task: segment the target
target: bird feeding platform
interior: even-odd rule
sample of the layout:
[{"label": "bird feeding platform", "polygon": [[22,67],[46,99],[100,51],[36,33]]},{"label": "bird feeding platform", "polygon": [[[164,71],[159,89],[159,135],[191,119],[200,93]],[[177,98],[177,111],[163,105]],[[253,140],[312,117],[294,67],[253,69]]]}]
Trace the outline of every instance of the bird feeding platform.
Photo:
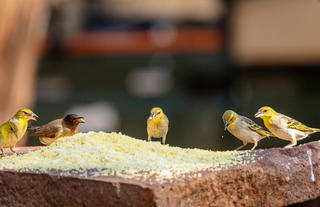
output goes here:
[{"label": "bird feeding platform", "polygon": [[[152,206],[256,206],[284,206],[313,199],[320,197],[320,141],[313,142],[289,149],[277,148],[251,151],[231,152],[214,152],[196,149],[185,149],[137,140],[117,138],[118,135],[110,135],[106,140],[116,149],[108,150],[94,145],[82,135],[63,140],[55,146],[43,147],[21,147],[16,149],[19,155],[8,156],[0,160],[0,204],[4,206]],[[71,147],[79,147],[84,144],[88,151],[87,156],[93,156],[93,159],[99,159],[96,164],[109,163],[101,168],[92,169],[90,164],[84,163],[82,168],[69,169],[57,160],[69,153],[76,153],[75,149],[71,148],[69,152],[61,152]],[[105,154],[101,151],[103,157],[95,157],[91,150],[106,150],[110,155]],[[155,167],[141,159],[139,153],[147,159],[154,159]],[[169,165],[169,169],[155,169],[162,164],[161,160]],[[45,161],[49,162],[52,168],[35,166],[37,162],[45,167]],[[134,146],[126,148],[122,142],[128,142]],[[130,155],[139,159],[131,161],[134,165],[130,166]],[[72,139],[74,143],[70,145],[63,145]],[[190,170],[183,171],[178,167],[189,168]],[[57,165],[61,165],[61,169],[57,169]],[[24,166],[35,165],[29,168]],[[146,167],[145,171],[139,168]],[[125,157],[129,162],[125,163]],[[71,161],[66,159],[65,163]],[[35,159],[39,159],[36,163]]]}]

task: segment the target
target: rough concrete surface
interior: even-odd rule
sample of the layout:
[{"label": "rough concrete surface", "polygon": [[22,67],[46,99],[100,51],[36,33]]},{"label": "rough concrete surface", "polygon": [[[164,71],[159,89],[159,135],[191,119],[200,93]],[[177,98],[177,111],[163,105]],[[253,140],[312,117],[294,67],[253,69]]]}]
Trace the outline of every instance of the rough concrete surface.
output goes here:
[{"label": "rough concrete surface", "polygon": [[[143,181],[122,178],[114,176],[96,177],[62,176],[57,172],[46,174],[34,172],[22,173],[11,171],[0,171],[0,206],[147,206],[188,206],[192,207],[222,206],[284,206],[320,197],[320,171],[319,167],[320,149],[320,142],[313,142],[289,149],[275,148],[256,151],[255,162],[234,166],[214,172],[196,172],[202,176],[189,176],[166,183],[159,183],[151,178]],[[24,153],[34,148],[17,148],[18,152]]]}]

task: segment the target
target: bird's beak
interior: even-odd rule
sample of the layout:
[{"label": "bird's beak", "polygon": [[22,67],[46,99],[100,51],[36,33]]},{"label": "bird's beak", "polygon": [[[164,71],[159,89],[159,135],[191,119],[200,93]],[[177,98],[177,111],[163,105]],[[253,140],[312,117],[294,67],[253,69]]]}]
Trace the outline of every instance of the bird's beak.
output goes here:
[{"label": "bird's beak", "polygon": [[150,118],[151,120],[155,118],[156,117],[156,113],[152,113],[152,116]]},{"label": "bird's beak", "polygon": [[17,139],[18,137],[18,136],[17,132],[13,132],[16,137]]},{"label": "bird's beak", "polygon": [[231,123],[226,120],[224,123],[224,130],[228,129],[227,128],[230,124]]},{"label": "bird's beak", "polygon": [[75,122],[78,123],[85,123],[85,121],[83,117],[77,117],[79,118],[75,119]]},{"label": "bird's beak", "polygon": [[39,118],[36,114],[32,112],[29,116],[30,119],[33,120],[37,121],[37,118]]},{"label": "bird's beak", "polygon": [[83,117],[78,117],[75,121],[78,123],[87,123],[85,122]]},{"label": "bird's beak", "polygon": [[263,113],[259,111],[255,114],[256,119],[257,118],[263,116]]}]

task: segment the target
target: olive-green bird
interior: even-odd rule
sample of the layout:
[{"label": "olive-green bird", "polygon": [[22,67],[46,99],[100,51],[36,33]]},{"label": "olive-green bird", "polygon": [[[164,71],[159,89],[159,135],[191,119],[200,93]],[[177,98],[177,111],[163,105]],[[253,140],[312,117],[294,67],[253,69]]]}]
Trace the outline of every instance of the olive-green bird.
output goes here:
[{"label": "olive-green bird", "polygon": [[169,121],[166,115],[164,114],[162,109],[158,107],[151,108],[150,115],[147,121],[147,125],[148,141],[152,141],[151,140],[152,137],[157,138],[162,138],[162,144],[165,144],[167,132],[168,132]]},{"label": "olive-green bird", "polygon": [[267,137],[271,136],[271,133],[265,130],[254,122],[248,118],[244,116],[242,116],[231,110],[226,110],[223,115],[222,118],[224,125],[224,130],[226,130],[227,129],[230,133],[243,142],[243,145],[242,145],[234,150],[239,150],[245,146],[249,143],[254,143],[254,146],[250,149],[253,150],[257,147],[259,141],[264,138]]},{"label": "olive-green bird", "polygon": [[35,120],[39,117],[29,109],[25,108],[22,108],[8,121],[0,125],[0,147],[2,154],[2,156],[6,156],[5,155],[3,148],[10,148],[11,152],[15,152],[14,148],[15,148],[16,143],[23,137],[27,129],[29,119],[30,120]]},{"label": "olive-green bird", "polygon": [[277,112],[272,108],[268,106],[263,106],[265,107],[261,107],[255,115],[255,117],[259,117],[263,119],[264,123],[264,124],[268,130],[277,137],[284,140],[286,140],[292,142],[284,147],[288,148],[296,145],[298,141],[303,139],[309,136],[309,135],[320,131],[320,129],[314,128],[309,127],[303,124],[296,120],[285,115],[281,114]]}]

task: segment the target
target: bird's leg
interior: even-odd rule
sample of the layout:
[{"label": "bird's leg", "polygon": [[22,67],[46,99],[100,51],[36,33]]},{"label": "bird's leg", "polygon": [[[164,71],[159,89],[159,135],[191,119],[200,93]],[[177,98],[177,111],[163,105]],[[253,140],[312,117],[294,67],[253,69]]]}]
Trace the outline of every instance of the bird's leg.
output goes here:
[{"label": "bird's leg", "polygon": [[234,150],[238,150],[246,146],[248,144],[246,143],[242,143],[244,144],[239,147]]},{"label": "bird's leg", "polygon": [[290,148],[296,145],[297,145],[297,141],[295,136],[292,136],[292,138],[291,143],[285,146],[284,148]]},{"label": "bird's leg", "polygon": [[257,147],[258,143],[259,142],[254,142],[254,146],[250,149],[253,150]]},{"label": "bird's leg", "polygon": [[162,138],[162,142],[160,143],[165,144],[166,138],[166,136],[163,136]]},{"label": "bird's leg", "polygon": [[17,154],[16,150],[15,152],[15,147],[10,147],[10,149],[12,152]]},{"label": "bird's leg", "polygon": [[4,157],[6,156],[6,153],[5,155],[4,150],[5,149],[1,148],[1,156]]},{"label": "bird's leg", "polygon": [[148,142],[151,141],[151,137],[152,136],[148,135]]}]

